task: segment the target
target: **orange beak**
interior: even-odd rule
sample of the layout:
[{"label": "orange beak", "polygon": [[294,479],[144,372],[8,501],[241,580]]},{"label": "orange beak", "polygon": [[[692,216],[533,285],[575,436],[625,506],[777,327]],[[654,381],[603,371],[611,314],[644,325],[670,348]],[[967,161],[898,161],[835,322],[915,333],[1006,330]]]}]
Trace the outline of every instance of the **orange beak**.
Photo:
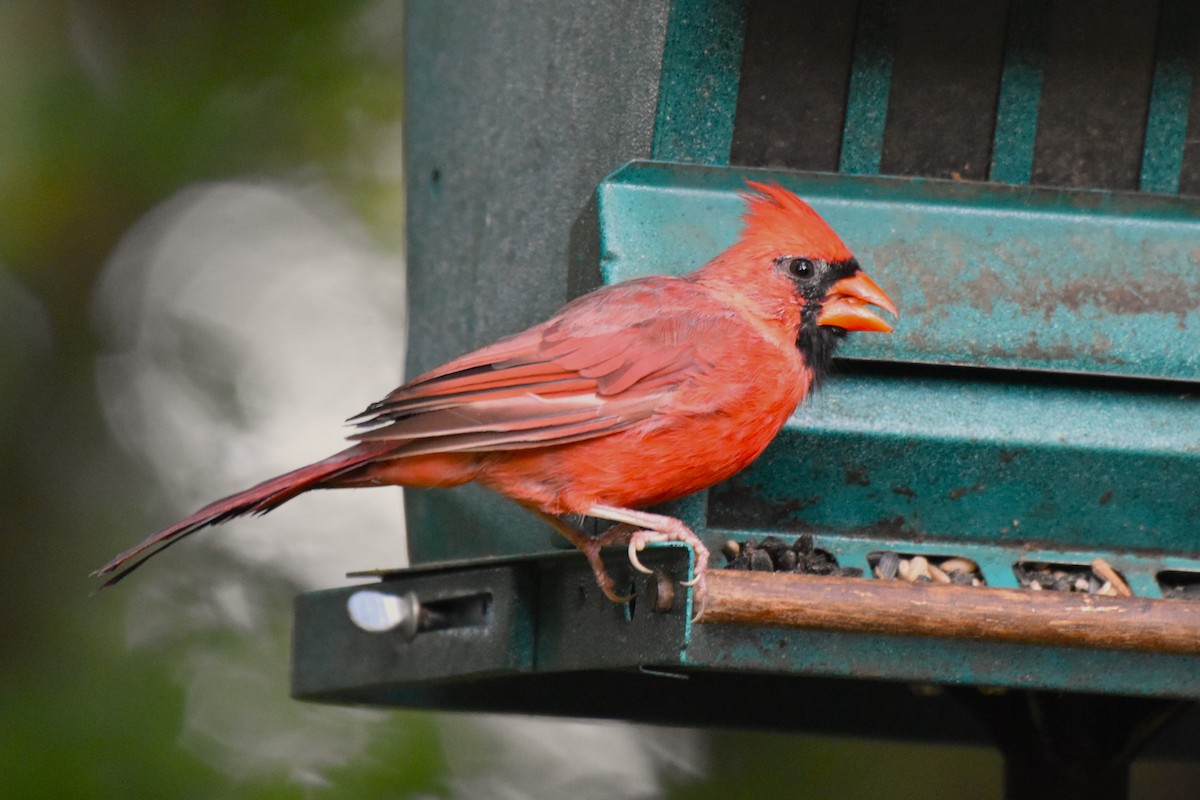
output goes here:
[{"label": "orange beak", "polygon": [[892,332],[892,326],[874,313],[870,306],[876,306],[898,318],[898,312],[894,304],[878,285],[861,271],[834,283],[823,302],[817,320],[820,325],[838,327],[850,331],[867,331]]}]

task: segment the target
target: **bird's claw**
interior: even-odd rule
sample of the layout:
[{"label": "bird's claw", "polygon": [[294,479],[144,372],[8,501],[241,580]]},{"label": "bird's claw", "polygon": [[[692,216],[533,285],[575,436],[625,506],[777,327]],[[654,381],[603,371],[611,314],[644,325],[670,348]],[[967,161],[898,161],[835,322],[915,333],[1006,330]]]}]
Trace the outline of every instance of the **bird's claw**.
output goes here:
[{"label": "bird's claw", "polygon": [[692,622],[697,622],[704,613],[707,596],[703,571],[700,571],[692,580],[683,584],[693,586],[693,599],[695,611],[692,617]]},{"label": "bird's claw", "polygon": [[654,571],[643,564],[637,554],[637,553],[645,548],[646,542],[646,538],[640,538],[638,534],[647,534],[651,533],[647,531],[642,531],[632,535],[628,545],[628,555],[631,566],[638,571],[647,574],[653,574]]},{"label": "bird's claw", "polygon": [[599,555],[600,548],[598,546],[593,549],[589,549],[584,551],[592,569],[599,588],[608,599],[619,604],[627,603],[634,598],[634,594],[618,594],[615,589],[615,583],[605,567]]},{"label": "bird's claw", "polygon": [[705,580],[708,557],[707,549],[696,535],[684,527],[683,531],[671,533],[647,530],[635,531],[629,534],[628,553],[631,566],[639,571],[650,575],[654,572],[643,564],[637,554],[649,544],[676,541],[681,542],[691,547],[695,556],[695,574],[689,580],[681,581],[679,585],[693,589],[697,609],[693,620],[697,619],[704,610]]},{"label": "bird's claw", "polygon": [[655,574],[641,560],[638,554],[650,544],[670,542],[680,542],[691,548],[694,558],[694,576],[680,584],[692,590],[693,605],[697,610],[693,619],[697,619],[704,608],[705,578],[709,557],[709,553],[702,540],[681,522],[672,518],[621,509],[597,506],[592,509],[603,512],[595,516],[615,520],[618,524],[596,537],[589,537],[557,518],[547,515],[546,519],[568,538],[586,557],[603,594],[616,603],[626,603],[633,599],[633,595],[618,595],[614,589],[614,582],[606,569],[600,556],[601,548],[625,544],[630,565],[642,574]]},{"label": "bird's claw", "polygon": [[607,580],[608,585],[603,581],[598,578],[599,587],[605,596],[610,600],[616,603],[621,604],[627,603],[634,599],[634,594],[623,595],[617,594],[613,588],[611,579]]}]

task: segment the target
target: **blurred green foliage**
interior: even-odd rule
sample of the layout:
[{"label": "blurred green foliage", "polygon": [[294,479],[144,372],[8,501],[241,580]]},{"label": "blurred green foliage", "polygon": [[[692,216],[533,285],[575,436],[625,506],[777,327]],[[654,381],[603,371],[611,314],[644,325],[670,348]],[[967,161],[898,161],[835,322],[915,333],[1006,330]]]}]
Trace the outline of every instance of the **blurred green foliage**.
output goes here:
[{"label": "blurred green foliage", "polygon": [[[322,183],[335,189],[388,246],[399,247],[402,189],[398,169],[373,162],[378,137],[397,129],[402,109],[400,3],[309,0],[182,0],[88,0],[70,3],[12,0],[0,5],[0,276],[0,520],[5,556],[0,561],[0,599],[6,612],[0,640],[0,793],[13,798],[152,798],[396,797],[435,790],[442,770],[439,744],[428,715],[395,715],[375,730],[356,768],[331,768],[308,788],[289,775],[228,776],[179,743],[186,694],[180,678],[182,646],[129,650],[124,621],[130,594],[89,597],[88,572],[143,528],[148,509],[160,503],[146,469],[115,446],[98,408],[92,367],[99,348],[90,321],[91,291],[107,256],[128,227],[153,206],[190,183],[251,175]],[[287,614],[282,604],[262,662],[281,698],[287,694]],[[238,648],[236,637],[215,633],[190,647]]]},{"label": "blurred green foliage", "polygon": [[92,0],[80,3],[41,3],[25,0],[0,6],[0,55],[6,77],[0,86],[0,257],[20,279],[35,287],[59,324],[85,306],[91,279],[120,234],[151,205],[190,182],[247,174],[311,173],[343,190],[347,200],[398,244],[399,174],[381,179],[376,170],[362,166],[370,123],[399,122],[402,96],[400,41],[372,41],[371,13],[399,15],[397,3],[262,0],[246,3],[194,0],[165,4],[148,0]]}]

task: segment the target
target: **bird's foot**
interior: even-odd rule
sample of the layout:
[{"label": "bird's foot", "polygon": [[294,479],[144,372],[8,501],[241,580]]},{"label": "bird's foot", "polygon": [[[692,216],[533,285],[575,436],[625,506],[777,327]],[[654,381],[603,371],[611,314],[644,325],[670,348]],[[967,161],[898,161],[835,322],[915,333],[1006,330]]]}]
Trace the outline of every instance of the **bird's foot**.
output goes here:
[{"label": "bird's foot", "polygon": [[601,548],[606,545],[597,538],[578,546],[588,560],[594,574],[598,587],[612,601],[618,603],[626,603],[633,599],[633,594],[624,595],[618,594],[615,590],[615,582],[606,569],[600,555]]},{"label": "bird's foot", "polygon": [[649,544],[672,542],[682,542],[690,546],[695,554],[695,567],[693,575],[689,580],[681,581],[681,585],[693,588],[696,608],[694,618],[698,618],[704,609],[704,601],[706,594],[706,575],[709,552],[701,540],[689,529],[681,523],[679,531],[666,532],[649,530],[635,530],[629,535],[628,552],[631,565],[639,571],[649,574],[654,572],[642,563],[638,555]]},{"label": "bird's foot", "polygon": [[610,519],[621,523],[593,540],[597,548],[617,544],[626,544],[631,565],[640,572],[649,574],[654,572],[642,563],[638,555],[647,545],[668,542],[681,542],[691,547],[695,557],[693,576],[681,584],[693,589],[695,611],[693,619],[697,618],[703,613],[706,590],[706,575],[709,558],[709,551],[698,536],[680,520],[670,517],[639,511],[603,506],[594,506],[588,513],[593,516]]},{"label": "bird's foot", "polygon": [[601,591],[612,601],[621,604],[628,602],[633,599],[633,595],[621,595],[616,592],[614,580],[607,571],[600,555],[601,549],[609,543],[602,537],[592,537],[563,519],[547,514],[536,509],[531,509],[558,531],[585,556],[594,574],[596,582]]}]

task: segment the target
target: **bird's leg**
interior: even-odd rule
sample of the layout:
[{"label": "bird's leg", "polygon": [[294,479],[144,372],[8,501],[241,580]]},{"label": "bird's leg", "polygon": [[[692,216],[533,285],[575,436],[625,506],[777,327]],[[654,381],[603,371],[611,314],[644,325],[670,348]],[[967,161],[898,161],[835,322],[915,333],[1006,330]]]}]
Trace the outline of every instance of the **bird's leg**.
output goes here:
[{"label": "bird's leg", "polygon": [[648,544],[662,542],[678,541],[689,545],[695,553],[695,572],[691,580],[683,582],[683,585],[693,587],[696,600],[696,617],[701,614],[706,590],[705,579],[709,557],[709,552],[700,538],[681,521],[673,517],[600,504],[596,504],[587,509],[587,515],[621,523],[595,540],[602,545],[628,541],[629,558],[632,566],[642,572],[651,573],[641,562],[637,555]]},{"label": "bird's leg", "polygon": [[632,599],[632,595],[620,595],[616,593],[613,580],[607,571],[600,557],[600,550],[608,543],[603,541],[604,537],[591,537],[578,528],[562,519],[532,508],[533,512],[544,519],[585,555],[594,573],[597,584],[603,593],[611,600],[618,603],[625,603]]}]

